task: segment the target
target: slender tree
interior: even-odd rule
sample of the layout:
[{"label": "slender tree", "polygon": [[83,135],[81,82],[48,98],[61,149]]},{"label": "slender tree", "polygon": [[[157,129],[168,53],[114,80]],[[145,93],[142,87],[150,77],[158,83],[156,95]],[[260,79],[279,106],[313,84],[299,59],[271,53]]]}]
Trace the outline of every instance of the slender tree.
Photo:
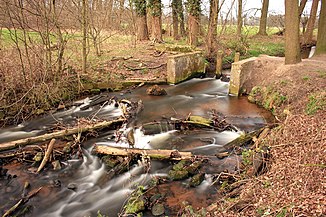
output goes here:
[{"label": "slender tree", "polygon": [[307,2],[307,0],[301,0],[300,2],[298,15],[299,15],[300,18],[302,14],[304,9]]},{"label": "slender tree", "polygon": [[319,19],[318,28],[317,42],[315,54],[317,55],[322,54],[326,54],[326,0],[321,0],[321,7]]},{"label": "slender tree", "polygon": [[242,19],[242,8],[243,10],[242,4],[242,0],[238,0],[238,7],[237,22],[237,36],[240,36],[241,34],[243,22]]},{"label": "slender tree", "polygon": [[258,35],[267,35],[266,29],[267,23],[267,16],[268,12],[269,0],[263,0],[262,8],[261,13],[259,29]]},{"label": "slender tree", "polygon": [[150,7],[151,21],[151,28],[152,40],[159,43],[163,41],[162,36],[162,22],[161,18],[162,12],[161,6],[162,6],[161,0],[149,0],[148,5],[149,9]]},{"label": "slender tree", "polygon": [[172,5],[171,3],[172,11],[172,16],[173,36],[175,40],[179,39],[179,27],[178,10],[178,0],[172,0]]},{"label": "slender tree", "polygon": [[319,0],[313,0],[312,7],[311,6],[310,16],[308,21],[306,30],[304,34],[304,44],[308,44],[312,42],[314,26],[315,26],[316,16],[317,13]]},{"label": "slender tree", "polygon": [[141,40],[140,41],[144,40],[148,40],[149,38],[148,34],[147,21],[146,1],[147,0],[135,0],[134,2],[136,14],[137,16],[137,28],[137,40]]},{"label": "slender tree", "polygon": [[197,46],[198,44],[199,27],[200,19],[200,14],[201,10],[200,5],[201,1],[199,0],[188,0],[188,23],[189,39],[189,44],[193,46]]},{"label": "slender tree", "polygon": [[299,38],[299,13],[298,0],[285,0],[285,30],[286,28],[285,35],[285,64],[295,64],[299,62],[301,62],[300,47]]},{"label": "slender tree", "polygon": [[87,8],[86,10],[87,5],[86,0],[82,0],[82,36],[83,34],[82,41],[82,71],[85,75],[86,72],[87,56]]},{"label": "slender tree", "polygon": [[185,25],[184,11],[184,7],[183,6],[182,0],[177,0],[178,4],[177,3],[178,7],[178,17],[180,24],[180,34],[183,38],[184,37],[186,36]]}]

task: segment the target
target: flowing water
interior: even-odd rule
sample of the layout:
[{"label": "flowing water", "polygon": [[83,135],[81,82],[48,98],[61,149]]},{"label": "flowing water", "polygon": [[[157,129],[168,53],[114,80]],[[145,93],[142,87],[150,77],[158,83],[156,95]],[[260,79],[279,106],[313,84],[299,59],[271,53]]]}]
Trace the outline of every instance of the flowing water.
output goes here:
[{"label": "flowing water", "polygon": [[[249,103],[246,98],[228,96],[228,83],[219,80],[206,78],[207,79],[193,79],[177,85],[161,85],[166,89],[168,96],[152,96],[146,95],[146,86],[119,93],[106,93],[76,102],[74,106],[66,110],[13,127],[0,130],[0,143],[42,134],[58,123],[71,124],[81,117],[92,119],[115,119],[123,113],[113,105],[105,104],[92,106],[92,102],[96,101],[102,96],[108,97],[115,96],[121,99],[125,98],[134,101],[141,99],[144,105],[144,109],[136,118],[132,125],[134,129],[135,147],[146,149],[177,149],[181,151],[190,151],[194,154],[211,156],[223,150],[223,145],[239,136],[241,132],[255,130],[272,121],[271,114],[253,104]],[[39,194],[31,199],[28,203],[34,207],[27,216],[96,216],[98,211],[109,216],[117,216],[131,192],[139,185],[145,185],[154,177],[166,177],[171,165],[165,162],[151,161],[150,165],[140,162],[132,167],[129,171],[113,177],[96,156],[91,155],[92,144],[97,144],[122,147],[130,147],[126,141],[115,142],[114,131],[109,130],[83,143],[83,159],[78,158],[61,162],[65,166],[59,171],[44,170],[39,176],[29,171],[28,165],[12,164],[6,166],[11,175],[17,175],[17,177],[10,180],[0,180],[0,210],[8,209],[13,205],[21,193],[24,181],[28,180],[34,188],[44,186]],[[230,165],[233,166],[236,159],[229,158],[215,162],[206,168],[205,181],[195,189],[187,187],[187,180],[162,185],[161,191],[168,192],[167,203],[171,205],[180,203],[180,200],[186,200],[195,207],[205,206],[216,199],[216,190],[211,184],[213,174],[222,171]],[[173,118],[183,119],[189,115],[197,115],[209,118],[213,109],[223,114],[228,122],[236,126],[240,130],[236,132],[230,131],[219,132],[207,129],[195,130],[177,130],[167,122]],[[172,216],[176,214],[172,211],[167,209],[165,214]],[[130,130],[131,125],[127,125],[125,131]]]}]

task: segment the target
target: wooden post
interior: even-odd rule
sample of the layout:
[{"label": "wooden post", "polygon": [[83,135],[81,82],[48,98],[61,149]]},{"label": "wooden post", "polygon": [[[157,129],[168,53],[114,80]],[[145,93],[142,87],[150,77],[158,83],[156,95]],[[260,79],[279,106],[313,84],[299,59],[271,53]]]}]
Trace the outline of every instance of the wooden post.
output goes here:
[{"label": "wooden post", "polygon": [[222,74],[223,58],[223,52],[222,50],[218,50],[217,54],[216,63],[216,78],[219,78]]},{"label": "wooden post", "polygon": [[236,62],[240,61],[240,53],[238,52],[236,52],[234,58],[234,62]]}]

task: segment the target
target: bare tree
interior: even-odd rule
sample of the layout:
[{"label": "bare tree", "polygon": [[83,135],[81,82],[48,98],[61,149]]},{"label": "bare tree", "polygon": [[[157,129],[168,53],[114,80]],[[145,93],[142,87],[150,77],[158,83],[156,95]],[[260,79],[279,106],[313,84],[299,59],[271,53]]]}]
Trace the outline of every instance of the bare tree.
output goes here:
[{"label": "bare tree", "polygon": [[189,36],[188,41],[189,39],[189,44],[193,46],[197,46],[198,44],[199,27],[200,19],[200,14],[201,10],[200,5],[200,0],[188,0],[188,26]]},{"label": "bare tree", "polygon": [[307,24],[307,28],[304,34],[303,41],[304,44],[308,44],[312,42],[313,34],[313,32],[316,20],[316,16],[318,8],[319,0],[313,0],[312,7],[311,6],[310,16]]},{"label": "bare tree", "polygon": [[162,36],[162,17],[161,19],[162,14],[162,10],[161,6],[162,6],[161,0],[149,0],[148,6],[150,10],[151,20],[151,30],[152,40],[159,43],[163,41]]},{"label": "bare tree", "polygon": [[[179,39],[179,24],[178,11],[178,7],[180,0],[172,0],[171,6],[172,10],[172,19],[173,35],[174,39]],[[181,3],[182,5],[182,0]]]},{"label": "bare tree", "polygon": [[258,35],[267,35],[266,29],[267,23],[267,16],[268,12],[269,0],[263,0],[262,8],[261,13],[259,29]]},{"label": "bare tree", "polygon": [[219,1],[217,0],[210,0],[210,6],[209,23],[207,36],[206,45],[206,51],[208,56],[212,56],[214,51],[216,50],[217,44],[217,38],[216,40],[217,32],[217,25],[219,9]]},{"label": "bare tree", "polygon": [[298,0],[285,0],[285,29],[286,27],[285,36],[285,64],[295,64],[301,62],[300,48],[299,37],[299,13]]},{"label": "bare tree", "polygon": [[141,40],[140,41],[149,39],[148,33],[147,22],[147,15],[146,4],[146,0],[135,0],[134,2],[137,18],[137,40]]}]

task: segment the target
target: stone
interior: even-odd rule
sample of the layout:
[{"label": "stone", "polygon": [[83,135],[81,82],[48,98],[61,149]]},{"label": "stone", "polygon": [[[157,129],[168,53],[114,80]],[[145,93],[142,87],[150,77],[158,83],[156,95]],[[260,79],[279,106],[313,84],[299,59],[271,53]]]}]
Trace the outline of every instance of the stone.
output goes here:
[{"label": "stone", "polygon": [[202,162],[200,161],[196,161],[194,162],[190,165],[187,167],[186,168],[186,169],[189,173],[190,175],[194,175],[198,173],[199,169],[201,166]]},{"label": "stone", "polygon": [[174,181],[178,180],[182,180],[188,178],[189,174],[187,170],[170,170],[168,174],[170,179]]},{"label": "stone", "polygon": [[222,159],[229,156],[230,155],[229,152],[221,152],[214,155],[219,159]]},{"label": "stone", "polygon": [[203,173],[199,173],[192,177],[189,183],[190,188],[191,187],[195,187],[198,186],[202,183],[205,178],[205,174]]},{"label": "stone", "polygon": [[53,170],[60,170],[61,169],[61,165],[59,160],[56,160],[52,162]]},{"label": "stone", "polygon": [[165,91],[166,90],[157,85],[154,85],[152,86],[148,88],[147,88],[146,92],[148,95],[159,96],[167,95],[167,92]]},{"label": "stone", "polygon": [[77,188],[77,184],[75,183],[69,183],[67,186],[68,189],[72,190],[76,190]]},{"label": "stone", "polygon": [[151,210],[151,211],[154,216],[159,216],[164,214],[165,213],[165,209],[163,204],[159,203],[155,204],[154,204]]},{"label": "stone", "polygon": [[190,164],[190,161],[184,160],[179,161],[177,164],[175,164],[172,169],[173,170],[178,171],[179,170],[183,170],[185,167],[186,166]]},{"label": "stone", "polygon": [[202,53],[197,51],[198,52],[192,52],[183,54],[173,55],[168,57],[167,66],[167,82],[172,84],[176,84],[186,80],[190,78],[194,77],[199,74],[203,74],[205,70],[205,61],[203,56]]}]

